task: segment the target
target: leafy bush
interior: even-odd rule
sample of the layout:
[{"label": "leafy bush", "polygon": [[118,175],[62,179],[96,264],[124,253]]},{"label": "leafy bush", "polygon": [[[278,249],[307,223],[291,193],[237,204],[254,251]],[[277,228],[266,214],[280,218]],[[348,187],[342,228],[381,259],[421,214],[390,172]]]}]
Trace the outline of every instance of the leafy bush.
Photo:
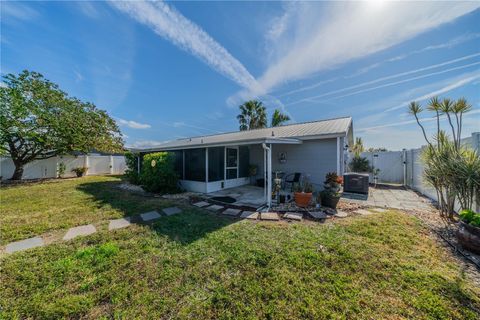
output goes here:
[{"label": "leafy bush", "polygon": [[174,169],[174,155],[167,152],[159,152],[145,155],[143,158],[142,167],[140,177],[140,181],[145,190],[152,192],[169,193],[175,193],[179,191],[177,186],[178,176]]},{"label": "leafy bush", "polygon": [[372,171],[372,167],[370,165],[369,160],[363,157],[358,156],[354,156],[350,163],[350,167],[351,171],[356,172],[370,172]]},{"label": "leafy bush", "polygon": [[127,169],[125,172],[125,175],[127,179],[130,183],[135,184],[137,185],[141,183],[140,179],[140,175],[138,173],[138,154],[130,153],[132,152],[127,152],[126,154],[125,152],[125,157]]},{"label": "leafy bush", "polygon": [[71,171],[75,173],[76,173],[77,177],[81,177],[87,172],[88,168],[89,167],[78,167],[71,170]]},{"label": "leafy bush", "polygon": [[58,177],[62,178],[62,177],[64,174],[66,169],[66,165],[62,162],[58,164]]},{"label": "leafy bush", "polygon": [[472,210],[468,210],[470,209],[466,210],[462,210],[459,215],[460,215],[461,220],[465,221],[464,222],[476,227],[480,227],[480,213],[476,213]]}]

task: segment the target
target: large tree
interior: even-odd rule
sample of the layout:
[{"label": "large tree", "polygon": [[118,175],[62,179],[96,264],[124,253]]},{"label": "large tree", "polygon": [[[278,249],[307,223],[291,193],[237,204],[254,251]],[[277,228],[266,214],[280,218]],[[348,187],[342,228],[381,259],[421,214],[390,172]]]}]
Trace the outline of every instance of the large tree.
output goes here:
[{"label": "large tree", "polygon": [[115,122],[105,111],[97,109],[95,105],[70,97],[55,84],[46,79],[38,72],[24,71],[17,75],[9,74],[3,77],[3,84],[0,88],[0,149],[10,155],[15,165],[13,180],[21,179],[24,165],[34,160],[49,158],[74,151],[88,152],[93,149],[105,152],[115,152],[123,149],[123,141],[118,127]]},{"label": "large tree", "polygon": [[241,131],[254,129],[263,128],[267,127],[267,118],[266,109],[260,101],[255,100],[251,100],[246,102],[240,106],[240,113],[237,117],[239,124],[239,128]]},{"label": "large tree", "polygon": [[286,114],[282,113],[279,109],[275,109],[273,114],[272,115],[271,123],[271,127],[274,127],[279,126],[290,120],[290,117]]}]

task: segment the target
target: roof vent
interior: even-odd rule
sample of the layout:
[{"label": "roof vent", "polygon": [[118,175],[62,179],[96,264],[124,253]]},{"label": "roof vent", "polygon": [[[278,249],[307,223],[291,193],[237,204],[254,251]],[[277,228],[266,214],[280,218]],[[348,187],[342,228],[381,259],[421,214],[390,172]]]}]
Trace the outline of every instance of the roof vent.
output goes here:
[{"label": "roof vent", "polygon": [[275,135],[273,129],[272,132],[271,136],[274,137]]}]

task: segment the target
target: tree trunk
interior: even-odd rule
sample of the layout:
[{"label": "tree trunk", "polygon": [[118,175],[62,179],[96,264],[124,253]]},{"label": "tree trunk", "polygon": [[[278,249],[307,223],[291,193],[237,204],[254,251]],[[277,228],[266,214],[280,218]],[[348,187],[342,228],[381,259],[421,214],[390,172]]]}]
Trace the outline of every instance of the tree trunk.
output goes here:
[{"label": "tree trunk", "polygon": [[15,164],[15,169],[13,174],[11,180],[21,180],[22,178],[23,173],[24,169],[23,164]]}]

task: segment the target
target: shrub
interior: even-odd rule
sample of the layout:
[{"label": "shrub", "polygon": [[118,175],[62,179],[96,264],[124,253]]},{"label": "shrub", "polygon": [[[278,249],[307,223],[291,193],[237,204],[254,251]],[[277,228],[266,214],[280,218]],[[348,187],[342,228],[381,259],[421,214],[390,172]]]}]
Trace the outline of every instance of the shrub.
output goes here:
[{"label": "shrub", "polygon": [[77,177],[81,177],[87,172],[88,168],[89,167],[78,167],[71,170],[71,171],[75,173],[76,173]]},{"label": "shrub", "polygon": [[125,176],[130,183],[135,184],[137,185],[141,183],[140,179],[140,175],[138,173],[138,154],[130,153],[132,152],[129,152],[125,153],[125,158],[127,169],[125,172]]},{"label": "shrub", "polygon": [[369,163],[369,160],[363,157],[358,156],[354,156],[350,163],[350,167],[351,171],[356,172],[370,172],[373,170],[372,169]]},{"label": "shrub", "polygon": [[177,186],[178,176],[174,169],[174,155],[167,152],[159,152],[145,155],[143,158],[142,167],[140,177],[141,183],[145,190],[152,192],[167,193],[175,193],[179,191]]},{"label": "shrub", "polygon": [[461,220],[465,221],[464,222],[476,227],[480,227],[480,213],[476,213],[472,210],[468,209],[469,210],[462,210],[459,215],[460,215]]},{"label": "shrub", "polygon": [[62,162],[58,164],[58,177],[62,178],[64,174],[66,169],[66,165]]}]

